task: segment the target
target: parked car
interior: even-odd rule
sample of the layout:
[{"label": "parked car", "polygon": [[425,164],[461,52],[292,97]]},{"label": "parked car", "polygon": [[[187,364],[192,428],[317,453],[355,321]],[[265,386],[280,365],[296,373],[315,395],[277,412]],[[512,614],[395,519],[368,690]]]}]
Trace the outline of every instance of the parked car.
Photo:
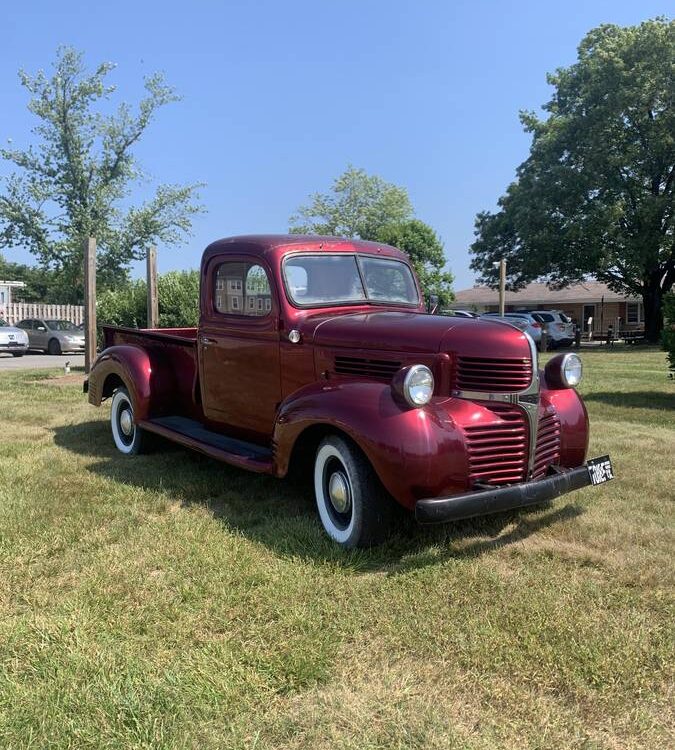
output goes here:
[{"label": "parked car", "polygon": [[83,331],[79,330],[75,324],[70,321],[54,319],[25,319],[18,323],[18,327],[25,330],[28,335],[30,349],[42,350],[52,355],[56,355],[67,352],[77,352],[84,351],[85,345],[85,339]]},{"label": "parked car", "polygon": [[453,317],[457,317],[474,318],[479,317],[478,313],[470,311],[460,309],[456,310],[448,309],[450,310],[444,310],[442,314],[448,316]]},{"label": "parked car", "polygon": [[0,352],[6,352],[10,353],[15,357],[20,357],[24,355],[28,349],[28,337],[26,332],[17,327],[12,327],[5,319],[0,319]]},{"label": "parked car", "polygon": [[391,247],[369,242],[327,237],[286,235],[231,238],[211,243],[202,256],[199,328],[144,330],[103,326],[104,346],[83,386],[93,406],[110,398],[112,439],[120,452],[129,457],[146,450],[148,433],[157,434],[234,466],[282,478],[292,469],[312,480],[319,518],[328,536],[344,547],[365,547],[382,540],[400,515],[392,512],[397,502],[423,523],[451,521],[534,504],[613,477],[609,456],[585,462],[588,442],[588,417],[575,387],[582,378],[581,360],[573,353],[555,356],[540,372],[533,340],[515,327],[483,318],[448,317],[429,314],[407,255]]},{"label": "parked car", "polygon": [[[498,318],[505,322],[515,325],[526,332],[534,341],[539,350],[541,346],[542,328],[542,324],[529,313],[524,313],[506,312],[503,317],[497,313],[490,312],[484,313],[482,317]],[[525,326],[523,329],[523,323]]]},{"label": "parked car", "polygon": [[534,310],[529,313],[543,325],[552,347],[567,346],[571,345],[574,340],[574,325],[569,317],[561,311],[551,310]]}]

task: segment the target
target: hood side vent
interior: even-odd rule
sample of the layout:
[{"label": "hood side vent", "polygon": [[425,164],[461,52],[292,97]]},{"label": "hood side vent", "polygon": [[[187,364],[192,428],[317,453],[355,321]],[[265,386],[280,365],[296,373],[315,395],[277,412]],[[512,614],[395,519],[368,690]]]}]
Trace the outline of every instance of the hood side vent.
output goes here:
[{"label": "hood side vent", "polygon": [[391,380],[396,372],[401,368],[401,361],[384,360],[342,356],[336,356],[334,364],[336,374],[370,377],[382,379]]}]

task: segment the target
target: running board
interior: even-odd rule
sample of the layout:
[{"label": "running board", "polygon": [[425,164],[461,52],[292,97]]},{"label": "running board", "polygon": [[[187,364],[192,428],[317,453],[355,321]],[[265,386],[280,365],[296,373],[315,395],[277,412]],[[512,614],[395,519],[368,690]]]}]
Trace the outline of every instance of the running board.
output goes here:
[{"label": "running board", "polygon": [[200,422],[179,416],[169,416],[140,421],[138,427],[200,452],[213,458],[241,468],[260,473],[273,473],[273,460],[272,451],[261,446],[213,432],[204,427]]}]

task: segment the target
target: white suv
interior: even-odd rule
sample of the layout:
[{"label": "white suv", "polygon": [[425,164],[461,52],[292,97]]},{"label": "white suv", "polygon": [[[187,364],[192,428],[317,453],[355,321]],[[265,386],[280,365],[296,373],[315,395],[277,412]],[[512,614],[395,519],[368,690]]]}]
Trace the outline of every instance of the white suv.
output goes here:
[{"label": "white suv", "polygon": [[529,313],[544,326],[549,341],[554,348],[560,346],[568,346],[574,342],[574,326],[570,318],[564,312],[553,310],[534,310]]}]

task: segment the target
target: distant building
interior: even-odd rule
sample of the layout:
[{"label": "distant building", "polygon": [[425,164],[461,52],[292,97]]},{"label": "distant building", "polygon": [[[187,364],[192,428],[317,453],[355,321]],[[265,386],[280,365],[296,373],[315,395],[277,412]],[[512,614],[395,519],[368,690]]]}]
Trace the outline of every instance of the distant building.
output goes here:
[{"label": "distant building", "polygon": [[[592,319],[591,329],[595,332],[606,331],[609,324],[614,326],[615,331],[621,329],[639,329],[644,327],[644,315],[642,302],[639,298],[617,293],[609,289],[605,284],[594,281],[577,284],[558,290],[550,289],[545,283],[531,283],[518,292],[507,291],[505,295],[505,311],[526,310],[560,310],[582,325],[585,332],[589,331],[588,320]],[[454,302],[450,305],[450,309],[465,309],[480,312],[499,311],[499,290],[481,286],[474,287],[456,292]]]},{"label": "distant building", "polygon": [[12,289],[25,287],[25,283],[21,281],[12,281],[0,280],[0,310],[1,310],[12,303]]}]

